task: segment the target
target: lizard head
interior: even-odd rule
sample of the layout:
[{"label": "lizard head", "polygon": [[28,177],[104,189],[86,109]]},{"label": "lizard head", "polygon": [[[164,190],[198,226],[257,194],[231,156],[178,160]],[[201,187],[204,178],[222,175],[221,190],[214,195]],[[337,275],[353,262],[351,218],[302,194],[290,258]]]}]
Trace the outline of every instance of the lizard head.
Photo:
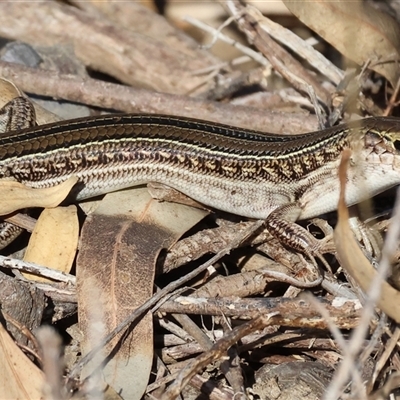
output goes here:
[{"label": "lizard head", "polygon": [[384,117],[382,118],[371,118],[371,122],[367,124],[365,132],[365,146],[372,156],[378,157],[383,164],[390,163],[400,168],[400,118],[388,117]]},{"label": "lizard head", "polygon": [[352,122],[350,126],[350,131],[347,144],[351,151],[350,163],[348,170],[348,177],[353,189],[353,198],[356,199],[353,203],[360,201],[361,198],[366,198],[374,196],[392,187],[400,184],[400,118],[384,117],[378,117]]}]

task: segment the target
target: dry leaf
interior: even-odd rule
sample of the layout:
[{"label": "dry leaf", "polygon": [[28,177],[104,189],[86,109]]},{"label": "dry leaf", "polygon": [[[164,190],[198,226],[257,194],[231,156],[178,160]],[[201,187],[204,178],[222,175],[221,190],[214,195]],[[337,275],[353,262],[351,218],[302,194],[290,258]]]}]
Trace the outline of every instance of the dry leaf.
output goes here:
[{"label": "dry leaf", "polygon": [[[82,229],[81,243],[77,263],[78,306],[80,326],[85,338],[82,344],[82,350],[84,355],[93,348],[98,340],[113,329],[152,295],[156,260],[161,250],[169,247],[184,233],[205,216],[206,212],[182,205],[158,202],[151,198],[146,188],[136,188],[131,190],[114,193],[107,195],[93,214],[89,216]],[[115,347],[117,340],[113,341],[103,352],[110,357],[101,374],[109,385],[126,399],[140,399],[146,388],[153,360],[152,314],[148,314],[135,326],[133,332],[124,338],[123,344]],[[89,376],[97,364],[88,365],[83,372],[83,377]],[[101,333],[94,334],[95,329]]]},{"label": "dry leaf", "polygon": [[[338,208],[338,221],[334,233],[334,239],[340,261],[342,266],[347,272],[358,284],[364,292],[368,292],[372,282],[376,280],[377,272],[370,263],[363,253],[354,237],[349,224],[349,214],[344,199],[344,191],[345,173],[341,178],[341,193]],[[381,292],[377,305],[379,308],[398,323],[400,323],[400,292],[395,289],[385,281],[382,281]]]},{"label": "dry leaf", "polygon": [[44,378],[43,374],[26,356],[14,342],[1,323],[0,326],[0,399],[13,399],[36,400],[43,399],[42,390],[44,383]]},{"label": "dry leaf", "polygon": [[0,78],[0,108],[16,97],[23,95],[22,93],[13,83],[6,79],[2,78]]},{"label": "dry leaf", "polygon": [[[390,17],[360,0],[348,1],[316,0],[311,2],[306,0],[283,0],[285,4],[293,14],[297,16],[302,22],[317,33],[344,55],[350,59],[361,65],[371,60],[371,68],[385,77],[394,87],[400,76],[398,65],[400,46],[400,31],[399,24]],[[376,64],[377,61],[384,61],[384,63]]]},{"label": "dry leaf", "polygon": [[58,206],[69,194],[73,186],[77,183],[78,178],[73,176],[67,180],[55,186],[47,188],[32,188],[15,181],[0,180],[0,215],[6,215],[21,209],[32,207],[36,207],[49,208]]},{"label": "dry leaf", "polygon": [[[24,261],[30,262],[60,271],[68,273],[71,269],[75,257],[78,244],[79,232],[79,224],[76,206],[72,205],[68,207],[61,207],[43,210],[36,224],[29,241],[28,247],[24,256]],[[50,280],[28,273],[23,274],[31,280],[44,281]]]}]

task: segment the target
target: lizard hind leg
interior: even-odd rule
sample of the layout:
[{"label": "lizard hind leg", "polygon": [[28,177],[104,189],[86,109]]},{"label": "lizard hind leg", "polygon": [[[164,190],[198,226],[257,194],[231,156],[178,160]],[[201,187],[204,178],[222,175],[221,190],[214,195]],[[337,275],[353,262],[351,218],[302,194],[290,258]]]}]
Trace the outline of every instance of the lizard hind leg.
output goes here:
[{"label": "lizard hind leg", "polygon": [[331,268],[323,256],[321,251],[324,247],[322,242],[316,238],[308,231],[304,228],[296,223],[297,220],[301,213],[301,207],[296,203],[289,203],[274,210],[265,220],[265,225],[269,232],[283,244],[288,247],[302,252],[317,266],[315,259],[316,258],[320,259],[329,272]]}]

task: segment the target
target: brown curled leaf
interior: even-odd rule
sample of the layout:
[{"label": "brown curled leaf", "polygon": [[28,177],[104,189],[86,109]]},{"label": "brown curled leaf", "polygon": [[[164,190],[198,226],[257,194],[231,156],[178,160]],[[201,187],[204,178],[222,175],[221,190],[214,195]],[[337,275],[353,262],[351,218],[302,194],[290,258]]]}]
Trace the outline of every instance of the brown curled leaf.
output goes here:
[{"label": "brown curled leaf", "polygon": [[[156,261],[161,250],[169,248],[177,239],[206,215],[205,211],[178,204],[157,201],[152,199],[145,188],[135,188],[130,190],[112,193],[105,196],[94,213],[87,218],[83,227],[77,264],[77,272],[78,308],[80,327],[84,337],[81,344],[84,355],[89,352],[99,340],[115,328],[152,295]],[[125,334],[120,335],[104,348],[103,355],[110,357],[100,373],[106,383],[127,399],[141,399],[146,388],[153,361],[153,337],[152,316],[150,312]],[[96,359],[84,367],[82,377],[89,377],[98,364]]]},{"label": "brown curled leaf", "polygon": [[400,71],[398,67],[398,61],[400,57],[400,29],[398,23],[389,16],[359,0],[349,2],[345,1],[317,0],[311,2],[304,0],[284,0],[285,4],[293,14],[311,29],[316,32],[345,56],[360,65],[370,62],[370,68],[384,76],[394,87],[400,76]]},{"label": "brown curled leaf", "polygon": [[[347,272],[358,284],[364,292],[369,292],[372,283],[377,279],[377,273],[360,248],[354,237],[349,224],[349,213],[344,200],[344,196],[346,176],[345,167],[346,169],[346,157],[349,158],[349,152],[343,152],[340,170],[340,177],[341,189],[338,207],[338,221],[334,233],[334,239],[340,261],[342,266]],[[381,292],[377,305],[379,308],[398,323],[400,322],[400,292],[395,289],[385,281],[382,281]]]}]

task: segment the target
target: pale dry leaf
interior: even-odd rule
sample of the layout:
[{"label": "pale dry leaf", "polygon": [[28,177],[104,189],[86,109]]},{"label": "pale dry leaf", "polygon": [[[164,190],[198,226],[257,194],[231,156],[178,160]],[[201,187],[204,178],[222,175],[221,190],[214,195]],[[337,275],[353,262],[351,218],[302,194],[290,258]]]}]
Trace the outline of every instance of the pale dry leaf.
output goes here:
[{"label": "pale dry leaf", "polygon": [[[344,201],[344,185],[342,182],[341,193],[338,209],[338,221],[334,231],[334,240],[338,256],[342,266],[346,271],[357,283],[366,294],[369,291],[373,282],[377,279],[377,272],[365,256],[358,244],[349,225],[349,214]],[[381,285],[381,292],[377,304],[379,308],[398,323],[400,323],[400,292],[395,289],[384,280]],[[341,181],[345,180],[342,176]]]},{"label": "pale dry leaf", "polygon": [[0,215],[6,215],[21,209],[32,207],[50,208],[58,206],[68,195],[73,187],[78,181],[77,177],[72,176],[67,180],[55,186],[47,188],[32,188],[18,182],[14,181],[0,180]]},{"label": "pale dry leaf", "polygon": [[0,78],[0,108],[16,97],[21,96],[22,92],[10,81],[6,79],[2,78]]},{"label": "pale dry leaf", "polygon": [[[67,207],[60,207],[44,210],[38,219],[29,241],[28,247],[24,256],[24,261],[31,262],[66,273],[70,272],[75,257],[78,244],[79,234],[79,224],[76,205],[72,205]],[[50,281],[48,279],[31,274],[23,273],[28,279],[39,281]]]},{"label": "pale dry leaf", "polygon": [[371,62],[370,68],[384,76],[394,87],[400,76],[400,70],[397,63],[400,58],[400,25],[389,16],[377,10],[361,0],[347,1],[317,0],[311,2],[306,0],[284,0],[285,4],[293,14],[297,17],[306,25],[322,37],[345,56],[360,65]]},{"label": "pale dry leaf", "polygon": [[[82,230],[80,249],[77,262],[77,278],[78,304],[80,327],[84,335],[82,350],[84,355],[94,347],[92,330],[101,328],[106,335],[152,295],[156,260],[161,250],[169,247],[184,233],[205,216],[207,212],[186,206],[153,200],[145,188],[134,189],[110,194],[105,197],[94,213],[87,218]],[[148,314],[135,326],[133,332],[124,338],[124,342],[116,347],[117,339],[104,349],[104,353],[111,357],[100,373],[109,385],[126,399],[140,399],[146,388],[153,360],[153,342],[152,315]],[[98,363],[90,363],[83,369],[82,378],[91,374]],[[103,316],[99,316],[98,308],[102,310]]]},{"label": "pale dry leaf", "polygon": [[26,356],[14,342],[1,323],[0,326],[0,399],[13,399],[36,400],[43,399],[42,392],[44,385],[44,375]]}]

